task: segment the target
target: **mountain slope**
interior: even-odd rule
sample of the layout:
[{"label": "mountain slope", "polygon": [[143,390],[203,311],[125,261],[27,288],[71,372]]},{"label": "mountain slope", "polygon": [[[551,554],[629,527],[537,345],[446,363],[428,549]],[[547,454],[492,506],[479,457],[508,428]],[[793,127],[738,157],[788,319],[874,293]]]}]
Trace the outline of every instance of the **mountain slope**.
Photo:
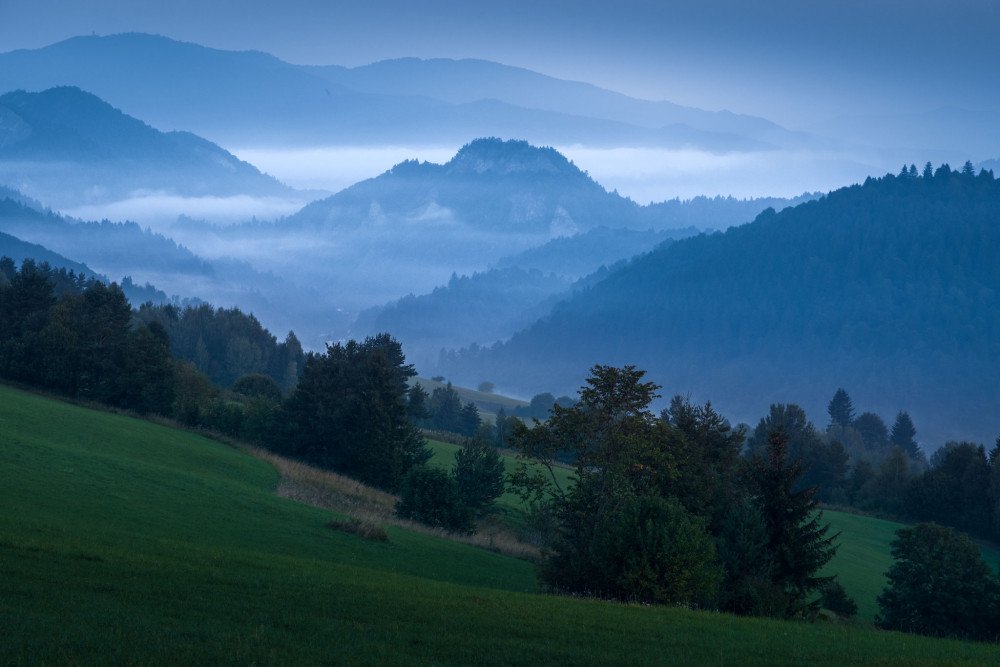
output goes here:
[{"label": "mountain slope", "polygon": [[371,94],[424,95],[453,104],[466,104],[480,100],[493,99],[515,106],[573,115],[584,113],[592,117],[648,128],[663,128],[670,125],[685,125],[699,130],[737,135],[757,140],[783,143],[795,141],[794,135],[765,119],[723,111],[713,112],[662,101],[651,101],[636,99],[586,83],[561,80],[522,68],[476,59],[432,59],[400,58],[352,68],[333,66],[307,68],[312,72],[333,83]]},{"label": "mountain slope", "polygon": [[[74,85],[91,91],[128,113],[164,129],[185,129],[230,145],[299,144],[460,144],[472,137],[495,135],[522,138],[536,142],[599,145],[702,145],[713,150],[762,149],[790,135],[765,120],[636,100],[588,86],[545,77],[529,71],[481,61],[395,61],[357,69],[300,67],[259,52],[226,52],[145,34],[77,37],[40,49],[0,53],[0,91]],[[457,96],[453,91],[464,88],[467,93]]]},{"label": "mountain slope", "polygon": [[990,174],[962,174],[943,167],[927,178],[885,176],[779,213],[764,212],[754,222],[719,234],[682,240],[640,258],[554,310],[552,314],[493,350],[451,354],[438,370],[458,383],[489,376],[501,390],[566,392],[578,387],[593,363],[634,364],[649,371],[651,379],[665,385],[664,393],[689,392],[699,401],[711,400],[727,415],[752,422],[765,413],[770,402],[797,402],[821,423],[828,399],[839,386],[847,389],[858,405],[869,406],[888,420],[900,409],[911,413],[921,437],[937,444],[956,437],[990,442],[1000,430],[994,407],[1000,400],[1000,343],[994,334],[1000,326],[1000,185]]},{"label": "mountain slope", "polygon": [[22,191],[57,206],[122,199],[137,191],[156,191],[184,196],[222,196],[251,193],[259,196],[289,194],[291,190],[212,143],[187,132],[162,133],[112,107],[95,96],[73,87],[58,87],[35,93],[16,91],[0,96],[0,182],[14,183]]},{"label": "mountain slope", "polygon": [[[151,283],[173,298],[183,300],[206,300],[218,307],[238,307],[245,312],[254,314],[273,331],[295,330],[311,346],[319,347],[328,331],[344,329],[346,317],[338,313],[335,304],[338,295],[290,283],[282,277],[259,271],[245,261],[222,256],[207,260],[169,238],[131,222],[86,222],[64,217],[51,212],[42,212],[6,197],[0,201],[0,232],[86,264],[88,276],[96,271],[118,282],[128,275],[135,284]],[[129,287],[129,293],[141,298],[133,306],[149,298],[148,289]],[[55,266],[73,267],[55,259],[47,259]],[[22,254],[42,260],[49,256]]]}]

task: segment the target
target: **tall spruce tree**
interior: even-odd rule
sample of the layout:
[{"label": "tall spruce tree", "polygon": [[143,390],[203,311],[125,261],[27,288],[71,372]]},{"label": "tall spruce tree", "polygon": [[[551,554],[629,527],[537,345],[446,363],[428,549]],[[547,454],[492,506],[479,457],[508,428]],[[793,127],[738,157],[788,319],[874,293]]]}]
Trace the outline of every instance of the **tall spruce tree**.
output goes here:
[{"label": "tall spruce tree", "polygon": [[822,514],[818,509],[815,487],[796,491],[796,484],[804,471],[800,460],[787,460],[788,438],[780,428],[769,434],[766,456],[755,456],[749,463],[746,478],[747,491],[759,510],[766,528],[767,540],[766,550],[772,563],[770,578],[783,597],[783,615],[791,616],[815,609],[819,600],[807,601],[809,595],[823,589],[832,577],[818,576],[817,572],[834,556],[837,547],[832,543],[838,535],[826,536],[830,525],[822,523]]},{"label": "tall spruce tree", "polygon": [[828,406],[828,413],[831,419],[831,426],[838,425],[842,428],[846,428],[852,424],[855,418],[854,411],[851,399],[847,392],[842,388],[838,388],[835,393]]},{"label": "tall spruce tree", "polygon": [[916,460],[920,458],[920,450],[915,440],[916,430],[908,414],[901,410],[897,415],[889,437],[890,442],[901,449],[912,459]]}]

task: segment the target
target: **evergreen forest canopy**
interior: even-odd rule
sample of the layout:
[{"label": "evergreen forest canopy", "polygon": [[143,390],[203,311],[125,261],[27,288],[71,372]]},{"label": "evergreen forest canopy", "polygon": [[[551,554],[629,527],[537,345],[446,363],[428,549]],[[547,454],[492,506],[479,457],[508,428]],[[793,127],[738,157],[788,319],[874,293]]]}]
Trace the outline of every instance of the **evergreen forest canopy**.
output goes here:
[{"label": "evergreen forest canopy", "polygon": [[1000,184],[991,172],[975,173],[970,163],[958,172],[944,164],[934,171],[928,163],[921,174],[912,164],[897,175],[875,178],[781,212],[765,211],[751,223],[720,232],[678,241],[637,258],[596,285],[556,306],[550,315],[501,344],[443,354],[438,371],[466,385],[488,378],[507,392],[568,391],[580,381],[579,370],[596,361],[613,365],[635,364],[662,378],[670,389],[707,399],[745,421],[765,411],[769,403],[797,402],[813,414],[823,409],[833,387],[849,387],[856,399],[883,415],[907,409],[931,443],[952,439],[990,441],[996,430],[1000,341],[988,332],[1000,330],[1000,224]]}]

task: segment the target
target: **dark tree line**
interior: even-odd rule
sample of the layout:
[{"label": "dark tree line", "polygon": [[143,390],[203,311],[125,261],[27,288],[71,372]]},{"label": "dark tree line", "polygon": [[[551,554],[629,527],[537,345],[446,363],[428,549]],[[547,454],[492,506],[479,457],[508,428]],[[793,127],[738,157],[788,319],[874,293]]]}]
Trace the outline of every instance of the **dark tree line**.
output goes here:
[{"label": "dark tree line", "polygon": [[850,395],[840,387],[827,406],[831,422],[823,433],[808,421],[803,410],[794,404],[773,404],[768,416],[762,419],[747,441],[747,452],[754,453],[761,448],[768,432],[780,425],[789,438],[789,455],[803,460],[807,467],[799,483],[800,487],[817,486],[820,500],[829,505],[845,505],[894,520],[938,523],[988,539],[1000,539],[1000,437],[989,452],[982,444],[948,441],[928,459],[916,441],[917,430],[907,411],[899,411],[890,430],[878,415],[871,411],[856,415]]},{"label": "dark tree line", "polygon": [[115,284],[107,285],[27,260],[18,269],[8,257],[0,260],[0,376],[68,396],[141,412],[171,413],[175,394],[173,362],[166,333],[160,325],[139,325],[133,322],[131,308],[121,288]]},{"label": "dark tree line", "polygon": [[302,370],[304,355],[301,345],[293,332],[289,333],[284,341],[280,342],[251,314],[244,314],[238,309],[214,308],[207,304],[182,308],[172,305],[154,305],[146,302],[137,309],[136,318],[143,323],[155,322],[164,328],[170,339],[171,350],[175,358],[191,362],[214,383],[222,387],[229,387],[242,376],[249,374],[264,374],[273,378],[285,392],[294,387]]},{"label": "dark tree line", "polygon": [[417,426],[431,430],[449,432],[469,438],[474,437],[482,424],[478,408],[471,400],[463,405],[459,394],[449,381],[444,387],[438,387],[429,395],[418,381],[408,389],[408,409],[411,419]]}]

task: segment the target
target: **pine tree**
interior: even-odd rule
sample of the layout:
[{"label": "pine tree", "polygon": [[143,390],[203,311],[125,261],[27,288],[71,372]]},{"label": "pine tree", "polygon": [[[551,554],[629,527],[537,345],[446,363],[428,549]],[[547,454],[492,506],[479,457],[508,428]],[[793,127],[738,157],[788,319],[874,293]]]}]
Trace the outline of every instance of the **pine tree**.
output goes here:
[{"label": "pine tree", "polygon": [[815,487],[795,492],[795,485],[804,472],[801,460],[787,461],[788,438],[780,428],[769,435],[767,457],[755,456],[748,466],[747,482],[749,494],[760,509],[767,531],[767,551],[773,560],[772,581],[785,597],[785,615],[792,616],[815,608],[819,600],[807,602],[806,598],[813,592],[822,590],[832,578],[815,574],[835,555],[836,547],[833,542],[837,535],[827,536],[829,525],[821,523],[822,514],[818,509]]},{"label": "pine tree", "polygon": [[920,450],[915,440],[916,430],[908,414],[904,411],[900,411],[897,416],[889,437],[890,442],[901,449],[912,459],[916,460],[920,458]]},{"label": "pine tree", "polygon": [[830,427],[836,424],[844,428],[848,427],[853,423],[855,415],[851,399],[847,392],[842,388],[838,388],[830,402],[828,408],[828,413],[831,419]]}]

